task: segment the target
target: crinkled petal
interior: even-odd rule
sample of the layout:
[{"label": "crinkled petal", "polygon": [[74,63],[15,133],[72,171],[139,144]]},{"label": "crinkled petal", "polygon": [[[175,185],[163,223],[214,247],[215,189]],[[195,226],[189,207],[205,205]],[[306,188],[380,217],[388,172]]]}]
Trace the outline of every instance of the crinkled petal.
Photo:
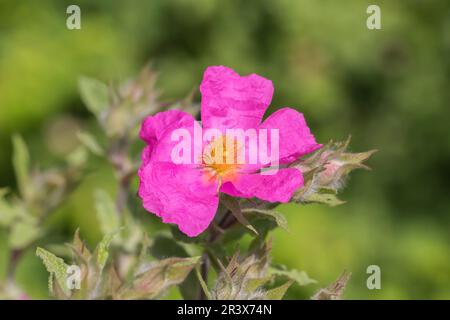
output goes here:
[{"label": "crinkled petal", "polygon": [[151,159],[151,155],[152,147],[147,145],[143,150],[141,154],[141,168],[145,167],[150,161]]},{"label": "crinkled petal", "polygon": [[139,171],[140,184],[139,185],[139,195],[143,201],[144,208],[162,218],[164,223],[173,223],[177,225],[181,231],[191,237],[197,236],[207,228],[213,219],[218,205],[217,182],[206,181],[204,177],[204,173],[196,167],[187,165],[176,165],[172,163],[164,162],[150,162]]},{"label": "crinkled petal", "polygon": [[259,125],[265,112],[271,101],[274,89],[271,81],[255,74],[241,77],[240,75],[231,69],[223,66],[213,66],[206,69],[200,88],[202,94],[201,107],[201,111],[202,123],[204,128],[215,128],[223,131],[227,128],[238,128],[242,129],[255,128]]},{"label": "crinkled petal", "polygon": [[[179,159],[184,158],[184,154],[187,160],[180,163],[189,164],[200,163],[202,146],[201,134],[202,130],[199,123],[191,115],[184,112],[173,110],[159,113],[152,117],[148,117],[142,126],[140,135],[148,144],[148,148],[144,152],[142,156],[142,163],[145,164],[144,160],[150,158],[152,162],[171,162],[177,164],[181,161],[174,158],[175,153]],[[196,138],[199,134],[199,139]]]},{"label": "crinkled petal", "polygon": [[[303,114],[291,108],[283,108],[271,114],[258,128],[268,130],[268,136],[271,138],[270,129],[277,129],[279,136],[279,154],[280,164],[285,164],[290,163],[302,156],[312,152],[322,147],[322,145],[317,143],[308,126],[307,125]],[[271,150],[271,139],[268,138],[268,150]]]},{"label": "crinkled petal", "polygon": [[149,151],[151,151],[156,143],[161,137],[165,132],[168,127],[173,128],[186,126],[191,124],[195,120],[191,115],[183,111],[177,110],[167,110],[169,111],[160,112],[153,116],[146,117],[142,123],[139,135],[142,140],[146,142],[149,147]]},{"label": "crinkled petal", "polygon": [[229,181],[223,184],[220,191],[236,197],[249,198],[255,197],[270,202],[289,202],[296,190],[303,186],[303,177],[300,171],[294,168],[283,168],[285,169],[280,169],[273,174],[265,175],[257,173],[255,174],[240,174],[235,181]]}]

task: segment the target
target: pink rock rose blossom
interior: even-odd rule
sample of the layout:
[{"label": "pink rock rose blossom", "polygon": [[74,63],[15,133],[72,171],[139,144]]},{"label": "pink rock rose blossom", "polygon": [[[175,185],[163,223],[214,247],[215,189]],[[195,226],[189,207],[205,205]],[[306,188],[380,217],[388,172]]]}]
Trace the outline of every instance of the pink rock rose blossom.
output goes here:
[{"label": "pink rock rose blossom", "polygon": [[[169,110],[146,118],[142,124],[140,136],[147,144],[142,153],[142,164],[139,170],[139,194],[145,209],[161,218],[163,222],[176,224],[182,232],[191,237],[197,236],[209,226],[215,215],[219,201],[219,192],[242,198],[257,198],[271,202],[288,202],[295,191],[303,185],[302,173],[296,168],[280,168],[274,175],[260,175],[261,164],[247,165],[225,164],[176,164],[171,159],[171,153],[177,142],[170,139],[173,131],[182,128],[193,134],[194,128],[200,126],[190,114],[177,110]],[[213,66],[206,69],[200,89],[202,95],[201,106],[202,129],[214,128],[223,131],[233,128],[244,129],[279,129],[279,164],[284,165],[320,148],[306,123],[302,114],[291,108],[283,108],[270,115],[266,120],[262,122],[263,116],[271,101],[274,89],[271,81],[255,74],[242,77],[231,69],[223,66]],[[194,144],[192,148],[201,148],[200,152],[204,154],[205,147]]]}]

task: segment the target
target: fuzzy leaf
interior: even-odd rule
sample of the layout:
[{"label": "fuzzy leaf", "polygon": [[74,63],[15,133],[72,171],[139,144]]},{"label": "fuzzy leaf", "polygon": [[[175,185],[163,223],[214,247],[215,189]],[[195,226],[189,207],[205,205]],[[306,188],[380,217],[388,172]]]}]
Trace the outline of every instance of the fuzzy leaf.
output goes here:
[{"label": "fuzzy leaf", "polygon": [[221,194],[221,200],[224,204],[231,212],[236,219],[243,225],[248,229],[252,231],[254,234],[258,235],[258,232],[250,223],[245,217],[242,212],[239,204],[238,200],[232,197],[225,194]]},{"label": "fuzzy leaf", "polygon": [[107,261],[109,254],[109,247],[113,238],[117,235],[118,231],[119,230],[117,230],[104,236],[100,243],[98,244],[96,249],[95,251],[96,263],[98,268],[100,272],[101,273]]},{"label": "fuzzy leaf", "polygon": [[42,248],[38,247],[36,250],[36,255],[42,260],[44,265],[49,273],[50,273],[49,278],[49,288],[53,295],[55,294],[53,290],[54,286],[53,281],[53,276],[54,276],[59,286],[66,295],[69,295],[69,290],[67,287],[66,281],[67,271],[68,265],[66,265],[63,259],[56,256],[50,252]]},{"label": "fuzzy leaf", "polygon": [[277,225],[282,228],[288,231],[288,227],[286,218],[280,213],[276,211],[272,210],[268,210],[253,208],[249,208],[247,209],[242,209],[243,214],[244,213],[252,213],[258,216],[259,217],[266,217],[276,222]]},{"label": "fuzzy leaf", "polygon": [[117,293],[122,285],[122,281],[117,273],[116,269],[115,268],[112,264],[109,268],[107,275],[105,287],[104,289],[106,297],[111,297],[112,299],[116,299],[117,297]]},{"label": "fuzzy leaf", "polygon": [[271,275],[272,274],[276,276],[280,276],[285,277],[296,282],[297,284],[301,286],[305,286],[310,284],[317,283],[317,281],[313,279],[311,279],[305,271],[291,270],[287,270],[286,267],[282,266],[278,266],[270,268]]},{"label": "fuzzy leaf", "polygon": [[304,178],[304,186],[297,191],[293,198],[295,202],[310,203],[321,203],[333,206],[345,203],[337,198],[337,194],[342,189],[349,174],[356,169],[370,169],[363,162],[370,158],[376,151],[375,150],[359,153],[351,153],[347,151],[350,141],[350,137],[345,142],[329,143],[312,155],[305,159],[300,159],[289,166],[296,167],[302,171]]},{"label": "fuzzy leaf", "polygon": [[266,294],[266,299],[271,300],[281,300],[287,291],[294,281],[292,279],[284,284],[278,287],[267,291]]},{"label": "fuzzy leaf", "polygon": [[171,238],[163,235],[158,235],[153,239],[153,243],[151,247],[150,251],[153,256],[158,259],[162,259],[170,257],[189,257],[186,251],[181,245]]},{"label": "fuzzy leaf", "polygon": [[303,199],[307,202],[316,203],[326,204],[330,206],[337,206],[345,203],[345,201],[340,200],[335,194],[329,193],[313,193]]},{"label": "fuzzy leaf", "polygon": [[98,80],[86,77],[81,77],[78,84],[81,97],[87,108],[90,111],[98,117],[100,117],[100,114],[108,107],[109,103],[109,90],[107,85]]},{"label": "fuzzy leaf", "polygon": [[236,287],[243,288],[243,285],[236,283],[230,273],[230,269],[235,270],[237,270],[236,261],[235,257],[238,255],[234,255],[227,268],[223,266],[219,259],[217,262],[220,267],[222,271],[219,275],[214,288],[211,295],[211,299],[216,300],[228,300],[232,299],[234,295],[239,292],[233,288]]},{"label": "fuzzy leaf", "polygon": [[81,143],[90,151],[94,154],[98,156],[102,156],[104,155],[104,151],[94,136],[87,132],[79,132],[78,131],[77,136]]},{"label": "fuzzy leaf", "polygon": [[119,294],[119,298],[124,299],[128,299],[155,298],[160,295],[171,286],[181,284],[194,267],[198,264],[200,257],[193,257],[191,258],[171,258],[154,262],[146,266],[143,271],[137,274],[131,285],[124,289]]},{"label": "fuzzy leaf", "polygon": [[199,290],[202,290],[200,282],[198,276],[194,273],[192,272],[188,274],[188,275],[183,282],[178,285],[179,287],[180,294],[181,294],[184,300],[193,300],[198,299]]},{"label": "fuzzy leaf", "polygon": [[87,149],[83,146],[81,145],[67,155],[66,160],[69,166],[76,168],[80,168],[84,166],[86,163],[88,159],[89,154]]},{"label": "fuzzy leaf", "polygon": [[19,189],[22,196],[26,199],[30,196],[31,189],[30,172],[30,162],[28,149],[23,139],[20,135],[13,135],[12,139],[13,145],[13,155],[12,160]]},{"label": "fuzzy leaf", "polygon": [[183,233],[177,228],[179,227],[171,226],[170,227],[171,234],[175,240],[184,243],[194,244],[199,244],[205,241],[206,235],[207,237],[206,232],[201,234],[196,237],[189,237]]},{"label": "fuzzy leaf", "polygon": [[327,288],[321,289],[310,299],[314,300],[341,300],[342,298],[343,292],[351,276],[351,273],[344,271],[335,282],[328,286]]},{"label": "fuzzy leaf", "polygon": [[222,271],[219,276],[214,287],[211,292],[211,298],[215,300],[253,300],[266,299],[266,291],[261,287],[271,279],[271,275],[267,273],[269,264],[269,254],[271,247],[270,241],[267,243],[262,243],[246,257],[241,257],[238,252],[233,255],[226,268],[218,259],[218,263]]},{"label": "fuzzy leaf", "polygon": [[81,239],[79,233],[79,229],[77,229],[74,235],[74,238],[72,244],[69,244],[69,246],[72,250],[74,253],[76,260],[79,260],[79,262],[87,265],[89,262],[92,256],[91,252],[89,250]]},{"label": "fuzzy leaf", "polygon": [[18,214],[18,208],[12,205],[4,198],[4,194],[0,194],[0,226],[8,226],[12,223],[14,219]]},{"label": "fuzzy leaf", "polygon": [[30,222],[25,222],[21,221],[13,224],[11,231],[10,238],[9,237],[10,246],[15,249],[20,249],[25,247],[31,243],[38,238],[40,233],[38,227],[34,223]]},{"label": "fuzzy leaf", "polygon": [[[164,235],[157,235],[154,239],[150,251],[153,256],[158,259],[164,259],[170,257],[189,257],[189,255],[185,248],[180,243],[176,241],[171,237]],[[181,293],[184,299],[195,299],[200,289],[199,287],[200,283],[195,274],[192,271],[186,278],[179,286],[180,293]]]},{"label": "fuzzy leaf", "polygon": [[117,230],[120,226],[119,216],[114,202],[108,193],[102,190],[97,190],[95,193],[95,200],[96,204],[97,218],[99,222],[100,228],[104,236],[112,233]]},{"label": "fuzzy leaf", "polygon": [[65,244],[72,249],[73,257],[75,264],[80,267],[81,274],[81,289],[73,292],[72,299],[86,299],[88,291],[93,286],[89,285],[96,279],[98,273],[92,270],[92,255],[90,251],[85,244],[81,239],[79,233],[79,229],[77,229],[74,235],[73,243]]},{"label": "fuzzy leaf", "polygon": [[271,281],[274,278],[270,275],[269,275],[259,278],[248,279],[246,285],[246,289],[248,292],[252,292],[263,286],[267,283]]},{"label": "fuzzy leaf", "polygon": [[52,274],[50,274],[49,283],[49,288],[51,288],[50,292],[54,295],[54,297],[58,299],[59,300],[65,300],[69,299],[69,296],[59,284],[59,282],[58,281],[54,281],[54,275]]},{"label": "fuzzy leaf", "polygon": [[0,283],[4,283],[5,279],[7,275],[9,265],[9,261],[11,253],[11,250],[8,243],[8,234],[6,230],[2,228],[0,228]]}]

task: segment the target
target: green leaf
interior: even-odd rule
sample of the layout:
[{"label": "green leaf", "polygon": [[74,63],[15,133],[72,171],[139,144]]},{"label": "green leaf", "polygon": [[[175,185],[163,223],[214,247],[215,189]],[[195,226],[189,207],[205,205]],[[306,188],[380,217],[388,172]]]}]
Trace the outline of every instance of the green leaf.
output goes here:
[{"label": "green leaf", "polygon": [[77,229],[74,235],[73,243],[68,245],[72,250],[78,262],[88,265],[89,262],[92,256],[91,252],[89,250],[81,239],[79,233],[79,229]]},{"label": "green leaf", "polygon": [[237,199],[232,197],[225,194],[221,194],[221,200],[224,205],[228,208],[236,219],[243,225],[257,235],[258,235],[258,232],[250,223],[244,216],[241,210],[239,203]]},{"label": "green leaf", "polygon": [[309,277],[307,273],[304,271],[293,270],[289,270],[284,266],[272,266],[270,269],[270,273],[276,276],[280,276],[285,277],[296,282],[297,284],[301,286],[305,286],[310,284],[317,283],[317,281]]},{"label": "green leaf", "polygon": [[268,275],[261,278],[255,278],[247,280],[245,289],[249,292],[251,292],[255,291],[259,288],[261,287],[268,282],[272,280],[273,277],[270,275]]},{"label": "green leaf", "polygon": [[117,230],[113,232],[104,236],[100,243],[98,245],[96,249],[96,255],[95,253],[97,265],[98,268],[101,273],[107,261],[109,254],[109,247],[115,235],[117,235],[118,231],[119,230]]},{"label": "green leaf", "polygon": [[79,82],[79,88],[80,94],[82,99],[89,111],[90,111],[98,117],[100,117],[100,114],[108,107],[109,103],[109,89],[107,85],[98,80],[86,77],[80,77]]},{"label": "green leaf", "polygon": [[243,285],[244,279],[238,275],[239,267],[238,259],[239,257],[239,253],[235,253],[232,257],[227,267],[226,268],[218,258],[217,263],[219,266],[221,271],[212,290],[212,299],[217,300],[230,300],[235,297],[231,296],[237,294],[233,291],[240,292],[234,288],[238,287],[242,289],[246,287]]},{"label": "green leaf", "polygon": [[79,233],[79,229],[77,229],[74,235],[72,243],[66,244],[72,250],[74,263],[80,267],[81,285],[80,290],[74,291],[71,298],[79,300],[87,298],[89,290],[93,287],[93,283],[99,278],[99,273],[93,265],[95,263],[92,258],[92,254],[85,244],[81,239]]},{"label": "green leaf", "polygon": [[[255,237],[255,239],[265,239],[270,231],[277,227],[276,222],[272,219],[267,219],[267,217],[262,218],[254,215],[248,219],[253,228],[258,232],[258,237]],[[219,237],[218,241],[221,245],[225,245],[239,241],[242,237],[246,235],[249,231],[247,227],[240,223],[236,223],[231,227],[226,230],[226,232]]]},{"label": "green leaf", "polygon": [[4,198],[4,194],[0,194],[0,226],[9,226],[13,221],[16,216],[18,216],[18,208],[12,205]]},{"label": "green leaf", "polygon": [[122,299],[130,299],[155,298],[160,295],[171,286],[182,283],[194,267],[198,264],[200,257],[193,257],[191,258],[170,258],[154,262],[145,267],[143,271],[137,274],[131,285],[122,289],[117,296]]},{"label": "green leaf", "polygon": [[195,237],[189,237],[180,231],[178,227],[176,226],[171,225],[170,228],[171,234],[175,240],[183,243],[192,244],[200,244],[205,242],[205,238],[207,237],[207,233],[205,232]]},{"label": "green leaf", "polygon": [[38,227],[33,223],[21,221],[13,224],[10,235],[9,241],[11,248],[16,249],[21,249],[25,247],[31,243],[39,237],[40,233]]},{"label": "green leaf", "polygon": [[288,227],[286,218],[279,212],[272,210],[268,210],[253,208],[248,208],[246,209],[242,209],[243,214],[244,213],[252,213],[259,217],[267,217],[276,222],[277,225],[282,228],[288,231]]},{"label": "green leaf", "polygon": [[100,228],[104,236],[112,233],[117,230],[120,226],[119,215],[116,207],[114,202],[108,193],[102,190],[97,190],[95,193],[97,216],[99,222]]},{"label": "green leaf", "polygon": [[345,201],[340,200],[335,194],[329,193],[313,193],[306,197],[305,196],[305,201],[308,202],[326,204],[330,206],[337,206],[345,203]]},{"label": "green leaf", "polygon": [[340,159],[342,161],[349,164],[353,164],[362,165],[358,168],[365,168],[367,169],[368,167],[364,165],[361,164],[368,159],[375,153],[379,151],[375,149],[366,152],[356,153],[342,153]]},{"label": "green leaf", "polygon": [[351,276],[351,272],[344,271],[339,277],[337,280],[327,287],[319,290],[311,299],[314,300],[341,300],[343,295],[343,292]]},{"label": "green leaf", "polygon": [[0,283],[4,283],[4,281],[7,275],[8,271],[9,261],[11,252],[8,242],[8,234],[7,230],[0,228]]},{"label": "green leaf", "polygon": [[202,290],[201,285],[197,276],[194,272],[190,272],[183,282],[179,284],[179,289],[180,293],[184,300],[193,300],[198,299],[198,296],[199,290]]},{"label": "green leaf", "polygon": [[38,247],[36,250],[36,255],[42,260],[44,265],[49,273],[50,273],[49,278],[49,290],[54,294],[53,276],[54,276],[60,288],[69,296],[70,291],[67,287],[66,281],[67,271],[68,265],[66,265],[63,259],[56,256],[50,252],[42,248]]},{"label": "green leaf", "polygon": [[149,248],[152,242],[149,237],[147,233],[147,232],[144,231],[142,237],[141,246],[138,258],[139,263],[140,262],[144,262],[148,254]]},{"label": "green leaf", "polygon": [[98,156],[102,156],[104,155],[104,151],[94,136],[87,132],[83,131],[84,132],[79,132],[78,131],[77,136],[81,143],[90,151],[94,154]]},{"label": "green leaf", "polygon": [[178,243],[171,238],[167,236],[163,235],[158,235],[153,239],[153,243],[151,247],[150,251],[153,256],[158,259],[162,259],[170,257],[188,257],[188,254],[184,248]]},{"label": "green leaf", "polygon": [[107,272],[106,279],[105,287],[104,290],[107,297],[112,297],[110,298],[115,299],[117,298],[117,294],[119,290],[122,285],[122,281],[117,273],[117,272],[113,264],[111,264]]},{"label": "green leaf", "polygon": [[80,168],[84,166],[88,160],[89,152],[84,146],[81,145],[67,155],[66,160],[67,164],[72,167],[75,168]]},{"label": "green leaf", "polygon": [[49,289],[51,285],[51,289],[53,290],[50,290],[57,300],[65,300],[69,299],[69,296],[59,284],[58,281],[54,281],[53,278],[54,278],[53,274],[50,274],[49,279]]},{"label": "green leaf", "polygon": [[281,300],[290,286],[291,286],[294,281],[292,279],[284,284],[278,287],[267,291],[266,294],[266,299],[271,300]]},{"label": "green leaf", "polygon": [[252,300],[265,298],[265,290],[256,290],[271,279],[271,275],[267,274],[269,263],[269,253],[271,249],[271,242],[260,242],[258,247],[255,246],[249,255],[245,258],[237,252],[230,258],[226,268],[218,258],[217,262],[221,270],[214,286],[211,291],[212,298],[216,300]]},{"label": "green leaf", "polygon": [[166,259],[159,263],[159,267],[164,269],[165,273],[164,275],[167,281],[171,283],[179,283],[184,280],[187,275],[198,263],[201,257],[197,257],[181,258],[172,258]]},{"label": "green leaf", "polygon": [[28,199],[30,195],[31,190],[30,172],[30,162],[28,149],[23,139],[20,135],[15,134],[12,138],[13,146],[13,155],[12,160],[19,189],[21,194],[23,198]]}]

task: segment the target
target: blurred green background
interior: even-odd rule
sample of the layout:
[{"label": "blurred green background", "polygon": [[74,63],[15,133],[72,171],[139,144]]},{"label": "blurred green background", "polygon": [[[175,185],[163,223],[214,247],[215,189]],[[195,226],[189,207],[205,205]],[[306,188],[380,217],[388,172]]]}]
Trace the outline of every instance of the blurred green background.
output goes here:
[{"label": "blurred green background", "polygon": [[[380,150],[369,162],[373,172],[355,172],[341,197],[348,203],[336,208],[321,206],[284,206],[280,210],[286,214],[291,232],[278,231],[273,235],[274,261],[306,272],[320,283],[303,288],[292,287],[287,298],[306,298],[321,286],[329,285],[345,268],[354,274],[345,294],[346,298],[379,299],[450,299],[450,203],[449,199],[450,157],[450,3],[446,0],[418,1],[313,0],[239,1],[190,0],[68,1],[0,1],[0,186],[16,186],[11,161],[11,133],[20,132],[30,146],[32,159],[45,168],[61,161],[78,143],[75,134],[80,128],[94,127],[94,119],[84,108],[77,91],[77,79],[82,74],[115,83],[134,75],[146,62],[151,61],[160,74],[159,85],[165,98],[182,98],[199,85],[203,70],[210,65],[228,65],[243,74],[256,72],[274,81],[275,91],[271,111],[282,106],[295,107],[304,113],[318,141],[341,140],[352,134],[351,151]],[[94,244],[101,236],[94,218],[93,189],[102,186],[111,191],[112,171],[105,163],[98,163],[99,169],[91,174],[50,221],[50,234],[45,244],[69,239],[78,225],[89,243]],[[19,267],[18,280],[32,298],[47,298],[47,274],[31,249]],[[369,4],[381,5],[382,30],[366,29],[366,9]],[[81,8],[82,30],[66,29],[66,9],[69,4],[78,4]],[[368,290],[366,268],[371,264],[380,265],[382,274],[382,290]],[[0,262],[6,259],[5,251],[0,243]],[[171,292],[168,297],[178,298],[177,292]],[[156,218],[148,220],[157,225]]]}]

